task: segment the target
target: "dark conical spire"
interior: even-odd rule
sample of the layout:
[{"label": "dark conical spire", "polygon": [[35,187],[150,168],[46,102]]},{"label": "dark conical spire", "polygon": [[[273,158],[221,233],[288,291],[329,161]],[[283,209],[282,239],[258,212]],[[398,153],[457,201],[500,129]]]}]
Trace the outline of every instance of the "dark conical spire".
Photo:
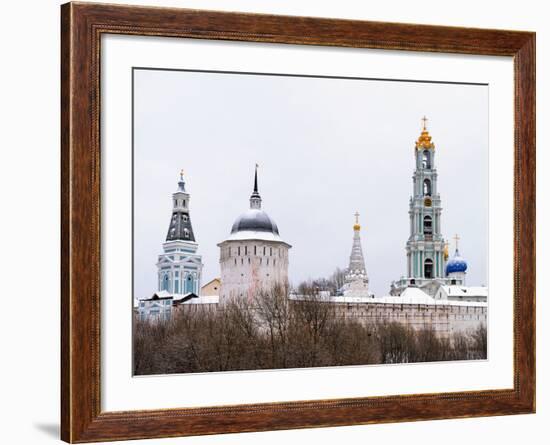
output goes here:
[{"label": "dark conical spire", "polygon": [[166,240],[167,241],[181,240],[194,242],[195,240],[189,212],[189,205],[190,195],[186,192],[185,187],[184,173],[181,169],[178,185],[178,190],[173,195],[173,209]]},{"label": "dark conical spire", "polygon": [[254,188],[250,198],[250,208],[253,209],[260,209],[261,207],[261,197],[258,191],[258,180],[257,176],[258,170],[258,164],[255,165],[254,184]]},{"label": "dark conical spire", "polygon": [[254,188],[253,192],[256,194],[258,193],[258,189],[257,174],[258,164],[256,164],[255,171],[254,184]]}]

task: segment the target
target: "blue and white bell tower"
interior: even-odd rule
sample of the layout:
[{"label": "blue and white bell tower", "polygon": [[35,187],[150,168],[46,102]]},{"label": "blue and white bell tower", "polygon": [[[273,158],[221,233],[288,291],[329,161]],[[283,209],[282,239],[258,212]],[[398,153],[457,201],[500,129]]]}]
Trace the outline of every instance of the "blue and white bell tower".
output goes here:
[{"label": "blue and white bell tower", "polygon": [[413,175],[413,192],[409,202],[409,213],[410,235],[406,243],[407,275],[396,282],[392,283],[391,294],[398,295],[407,287],[414,286],[422,288],[430,295],[434,295],[439,285],[444,284],[450,281],[446,274],[447,245],[442,235],[441,224],[442,204],[437,184],[438,175],[435,163],[435,145],[426,125],[427,120],[424,116],[421,134],[415,143],[414,151],[415,161],[415,169]]},{"label": "blue and white bell tower", "polygon": [[441,218],[442,208],[441,201],[437,186],[437,171],[435,165],[435,146],[426,127],[427,118],[423,117],[423,129],[415,145],[415,158],[416,166],[413,176],[413,193],[410,199],[409,205],[410,235],[406,245],[407,257],[407,276],[420,281],[427,279],[441,278],[445,276],[444,252],[445,248],[445,242],[441,234]]},{"label": "blue and white bell tower", "polygon": [[157,264],[158,274],[158,290],[167,292],[171,294],[184,294],[193,293],[198,296],[200,291],[203,265],[201,256],[197,254],[198,244],[195,239],[191,223],[189,207],[190,201],[190,195],[186,190],[183,171],[181,171],[177,190],[172,195],[173,209],[166,240],[163,244],[163,253],[159,255]]}]

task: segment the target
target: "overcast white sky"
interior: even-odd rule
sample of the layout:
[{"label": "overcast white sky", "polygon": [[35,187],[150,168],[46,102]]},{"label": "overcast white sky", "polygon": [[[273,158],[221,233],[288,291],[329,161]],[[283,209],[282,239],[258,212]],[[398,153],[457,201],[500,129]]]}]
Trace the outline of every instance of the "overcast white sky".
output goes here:
[{"label": "overcast white sky", "polygon": [[409,234],[408,202],[412,191],[412,175],[414,168],[414,143],[421,131],[421,116],[428,116],[428,127],[435,143],[439,191],[443,202],[442,233],[450,242],[456,232],[460,235],[459,249],[469,263],[467,283],[471,285],[487,284],[488,132],[488,86],[366,80],[334,79],[171,71],[135,70],[134,79],[134,274],[136,297],[148,296],[156,290],[156,260],[166,236],[172,208],[171,194],[176,190],[180,169],[184,169],[191,198],[191,221],[203,260],[203,283],[220,275],[217,244],[229,235],[233,221],[248,208],[255,162],[259,164],[259,187],[264,209],[276,221],[283,239],[291,244],[289,274],[292,283],[329,275],[338,267],[347,268],[352,243],[354,212],[360,213],[362,243],[372,291],[377,295],[388,294],[390,283],[406,273],[405,245]]}]

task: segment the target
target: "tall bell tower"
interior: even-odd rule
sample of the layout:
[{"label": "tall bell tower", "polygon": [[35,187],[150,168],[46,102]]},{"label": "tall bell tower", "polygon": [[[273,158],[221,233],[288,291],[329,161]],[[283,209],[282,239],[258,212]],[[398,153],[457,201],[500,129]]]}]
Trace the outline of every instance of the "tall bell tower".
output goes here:
[{"label": "tall bell tower", "polygon": [[416,166],[413,176],[413,192],[409,202],[410,234],[406,247],[407,255],[407,272],[408,277],[423,279],[441,278],[445,276],[444,259],[445,242],[441,234],[441,216],[442,210],[441,201],[437,186],[437,171],[435,167],[435,146],[426,126],[427,118],[423,117],[423,130],[415,144],[414,150]]},{"label": "tall bell tower", "polygon": [[392,284],[391,294],[399,294],[406,286],[414,286],[423,287],[428,293],[433,294],[438,285],[446,281],[445,275],[446,257],[446,244],[441,233],[441,222],[442,206],[437,184],[438,175],[435,164],[435,145],[427,128],[427,117],[422,118],[422,131],[415,144],[414,150],[415,162],[415,169],[412,177],[413,181],[413,191],[409,201],[410,235],[406,244],[407,266],[407,276]]}]

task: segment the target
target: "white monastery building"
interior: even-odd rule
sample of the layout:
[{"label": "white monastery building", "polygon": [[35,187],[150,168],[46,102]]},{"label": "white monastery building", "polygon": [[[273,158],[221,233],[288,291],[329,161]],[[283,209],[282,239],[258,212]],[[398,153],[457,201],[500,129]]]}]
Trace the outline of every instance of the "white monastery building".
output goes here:
[{"label": "white monastery building", "polygon": [[[359,214],[355,214],[352,248],[342,287],[332,297],[329,291],[319,291],[319,302],[333,305],[338,315],[344,318],[353,318],[363,323],[400,322],[416,328],[432,327],[442,335],[473,329],[487,322],[487,286],[466,286],[467,263],[459,254],[457,236],[454,256],[449,260],[448,244],[443,237],[441,223],[442,204],[437,185],[437,171],[435,167],[435,146],[427,129],[425,117],[423,129],[414,147],[415,169],[413,176],[413,192],[409,202],[409,216],[410,234],[406,244],[407,275],[391,283],[390,296],[375,296],[369,290],[369,281],[361,242]],[[173,209],[167,236],[157,261],[158,289],[152,298],[141,300],[137,309],[141,319],[168,320],[172,311],[187,306],[206,309],[218,310],[223,303],[235,298],[251,299],[259,293],[277,286],[288,286],[289,244],[281,238],[277,224],[262,208],[262,200],[258,190],[258,167],[256,164],[253,189],[250,199],[250,208],[236,219],[227,238],[218,244],[221,277],[212,280],[201,288],[201,280],[203,264],[192,229],[189,208],[190,195],[186,190],[182,171],[177,191],[172,195]],[[296,301],[306,297],[290,291],[289,298]]]},{"label": "white monastery building", "polygon": [[258,291],[267,290],[277,285],[288,285],[288,256],[291,245],[285,242],[280,236],[278,228],[275,222],[262,208],[262,200],[258,190],[258,177],[256,164],[253,193],[250,197],[250,208],[236,219],[232,227],[229,237],[217,245],[220,249],[220,258],[221,280],[220,303],[236,297],[252,298]]}]

